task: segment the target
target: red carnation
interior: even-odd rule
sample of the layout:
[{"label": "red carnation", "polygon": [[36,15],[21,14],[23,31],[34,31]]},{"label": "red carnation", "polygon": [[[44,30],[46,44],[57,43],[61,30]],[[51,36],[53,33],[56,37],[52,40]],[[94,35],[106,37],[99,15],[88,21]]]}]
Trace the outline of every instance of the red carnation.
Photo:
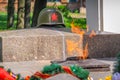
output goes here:
[{"label": "red carnation", "polygon": [[10,74],[2,68],[0,68],[0,80],[15,80],[12,76],[8,75]]}]

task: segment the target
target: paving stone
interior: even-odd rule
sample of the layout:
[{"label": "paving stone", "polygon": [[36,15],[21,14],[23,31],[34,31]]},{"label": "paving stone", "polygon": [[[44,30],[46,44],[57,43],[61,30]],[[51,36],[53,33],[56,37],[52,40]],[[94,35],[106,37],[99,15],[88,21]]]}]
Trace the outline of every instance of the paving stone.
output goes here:
[{"label": "paving stone", "polygon": [[56,75],[45,80],[81,80],[69,74],[62,73],[57,75]]},{"label": "paving stone", "polygon": [[[37,71],[41,71],[45,65],[49,65],[50,63],[50,61],[48,60],[42,60],[38,61],[30,61],[16,62],[0,62],[0,65],[4,65],[4,66],[6,69],[10,68],[13,72],[17,74],[18,73],[19,73],[23,76],[22,77],[28,76],[27,75],[31,76],[32,75]],[[113,68],[115,67],[113,67],[116,60],[115,58],[100,58],[97,60],[101,60],[100,61],[105,63],[110,64],[110,71],[105,71],[99,72],[101,71],[95,72],[90,72],[90,77],[94,78],[92,79],[95,80],[99,80],[101,78],[104,80],[105,77],[107,76],[111,76],[113,71]],[[21,64],[24,64],[26,66],[21,66]],[[51,76],[50,80],[54,79],[52,77]],[[64,80],[62,78],[59,79]],[[32,64],[33,65],[30,64],[31,62]],[[68,80],[67,78],[66,80]],[[37,64],[39,65],[36,65]],[[55,76],[54,77],[55,79]]]}]

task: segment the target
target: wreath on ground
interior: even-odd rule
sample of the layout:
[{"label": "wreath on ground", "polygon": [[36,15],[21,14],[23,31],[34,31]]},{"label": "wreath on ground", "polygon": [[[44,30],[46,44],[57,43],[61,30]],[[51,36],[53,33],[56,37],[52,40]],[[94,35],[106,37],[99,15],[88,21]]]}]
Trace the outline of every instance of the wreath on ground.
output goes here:
[{"label": "wreath on ground", "polygon": [[24,78],[21,77],[20,74],[14,74],[9,68],[6,72],[4,68],[0,68],[0,80],[43,80],[56,75],[62,73],[66,73],[74,76],[80,79],[81,80],[91,80],[89,77],[89,71],[84,69],[81,67],[76,65],[68,66],[63,66],[56,64],[52,64],[45,66],[42,71],[38,71],[34,74],[31,76],[27,76]]}]

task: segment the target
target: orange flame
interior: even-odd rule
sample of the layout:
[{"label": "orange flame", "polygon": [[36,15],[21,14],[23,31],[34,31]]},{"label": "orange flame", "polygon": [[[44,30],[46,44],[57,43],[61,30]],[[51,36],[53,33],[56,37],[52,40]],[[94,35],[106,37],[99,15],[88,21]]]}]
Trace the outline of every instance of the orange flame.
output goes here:
[{"label": "orange flame", "polygon": [[87,42],[83,51],[83,54],[82,59],[86,59],[88,56],[88,44]]},{"label": "orange flame", "polygon": [[74,33],[76,33],[80,35],[84,35],[85,33],[85,31],[81,30],[79,26],[75,26],[73,22],[71,25],[71,31]]},{"label": "orange flame", "polygon": [[78,45],[79,44],[71,40],[66,40],[67,44],[67,53],[68,51],[69,55],[73,55],[71,54],[77,49]]},{"label": "orange flame", "polygon": [[66,40],[67,46],[67,53],[70,55],[74,54],[72,53],[76,53],[80,56],[77,57],[81,59],[86,59],[88,56],[88,43],[86,44],[84,49],[80,47],[80,44],[82,44],[83,38],[84,33],[85,35],[85,31],[80,29],[79,26],[75,26],[73,22],[71,25],[71,30],[74,34],[75,33],[79,34],[80,38],[77,42],[70,40]]},{"label": "orange flame", "polygon": [[96,34],[94,30],[92,30],[89,36],[91,38],[95,36],[96,36]]}]

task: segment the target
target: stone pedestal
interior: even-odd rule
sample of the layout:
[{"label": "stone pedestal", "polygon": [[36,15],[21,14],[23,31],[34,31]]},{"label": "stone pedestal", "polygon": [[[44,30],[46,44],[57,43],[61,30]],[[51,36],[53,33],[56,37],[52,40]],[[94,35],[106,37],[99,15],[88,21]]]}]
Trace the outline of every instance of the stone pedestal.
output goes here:
[{"label": "stone pedestal", "polygon": [[[60,30],[50,29],[36,28],[38,29],[25,29],[21,30],[9,31],[0,32],[0,61],[5,61],[3,62],[10,61],[20,61],[37,60],[49,60],[60,59],[64,59],[68,56],[69,56],[66,51],[66,39],[73,40],[77,41],[80,37],[76,34],[70,33],[72,32],[64,32]],[[68,31],[66,30],[65,30],[63,31]],[[80,45],[82,45],[81,43]]]},{"label": "stone pedestal", "polygon": [[[84,48],[86,43],[88,42],[88,46],[89,56],[91,58],[98,58],[115,57],[116,55],[120,50],[120,34],[104,33],[100,33],[95,36],[96,37],[90,38],[89,39],[89,34],[85,34],[84,37],[84,39],[82,41],[79,35],[71,32],[70,29],[60,28],[37,28],[35,29],[26,29],[20,30],[8,31],[0,32],[0,61],[6,62],[11,61],[21,61],[40,60],[64,60],[68,57],[75,56],[79,56],[79,52],[78,54],[77,51],[70,51],[73,53],[69,54],[66,47],[71,46],[69,44],[67,45],[66,40],[70,40],[72,44],[72,45],[75,49],[75,46],[81,48],[82,49]],[[79,40],[81,40],[81,43],[79,43],[78,44]],[[82,51],[81,49],[81,53],[82,55]],[[75,45],[77,44],[77,46]]]},{"label": "stone pedestal", "polygon": [[92,58],[107,58],[116,57],[116,56],[120,51],[120,34],[115,34],[106,32],[102,32],[97,34],[95,34],[97,35],[92,38],[89,38],[89,36],[87,33],[84,37],[84,46],[86,42],[88,42],[88,46],[89,48],[88,49],[89,53],[89,57]]}]

